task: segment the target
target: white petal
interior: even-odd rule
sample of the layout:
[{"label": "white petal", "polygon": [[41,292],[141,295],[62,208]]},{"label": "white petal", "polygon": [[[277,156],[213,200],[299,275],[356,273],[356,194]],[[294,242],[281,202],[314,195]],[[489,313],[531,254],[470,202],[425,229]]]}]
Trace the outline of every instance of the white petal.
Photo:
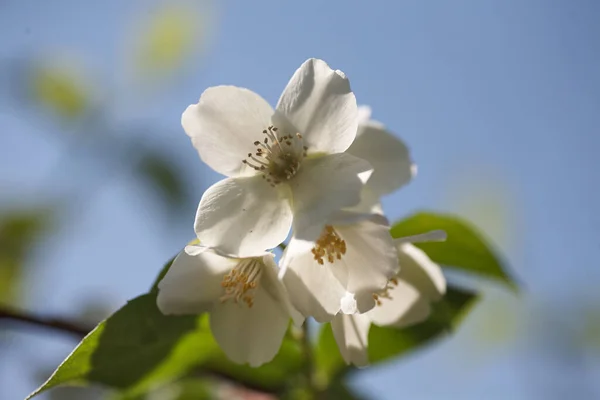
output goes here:
[{"label": "white petal", "polygon": [[300,327],[303,323],[305,319],[303,315],[293,307],[286,289],[282,282],[278,277],[278,268],[274,260],[274,254],[270,253],[267,255],[263,256],[263,262],[265,265],[261,280],[261,284],[266,292],[271,296],[273,300],[281,305],[292,318],[296,326]]},{"label": "white petal", "polygon": [[271,118],[274,112],[270,105],[257,94],[247,89],[231,86],[218,86],[206,89],[201,96],[198,104],[191,105],[184,111],[181,121],[183,127],[203,161],[216,171],[227,176],[233,176],[255,174],[253,170],[242,163],[248,153],[254,152],[255,147],[253,143],[264,138],[262,131],[271,125]]},{"label": "white petal", "polygon": [[259,366],[273,359],[278,352],[289,323],[289,316],[278,303],[273,300],[266,291],[261,290],[260,286],[255,292],[254,305],[250,308],[243,304],[237,304],[231,301],[216,304],[210,315],[210,324],[213,335],[224,353],[233,361],[240,364],[247,363],[254,367]]},{"label": "white petal", "polygon": [[339,70],[333,71],[323,60],[309,59],[295,72],[281,96],[276,109],[304,136],[304,142],[309,148],[309,153],[336,153],[345,151],[355,138],[358,125],[358,117],[356,99],[350,88],[349,82],[345,75]]},{"label": "white petal", "polygon": [[305,317],[313,316],[318,322],[328,322],[340,309],[340,301],[346,292],[337,279],[325,265],[320,265],[314,261],[312,252],[292,238],[284,253],[281,261],[281,265],[287,265],[287,272],[283,278],[283,282],[289,294],[292,305]]},{"label": "white petal", "polygon": [[221,282],[225,274],[235,266],[236,261],[216,254],[210,251],[195,252],[193,256],[188,254],[194,250],[193,246],[188,246],[192,251],[183,251],[179,253],[165,276],[158,285],[159,290],[157,300],[158,307],[163,314],[199,314],[211,308],[213,302],[217,301],[222,294]]},{"label": "white petal", "polygon": [[376,306],[367,313],[367,314],[374,324],[381,326],[386,326],[393,325],[398,327],[405,326],[425,320],[428,316],[430,311],[429,302],[428,298],[421,293],[414,287],[400,278],[397,285],[387,292],[390,298],[381,298],[381,305]]},{"label": "white petal", "polygon": [[368,162],[348,154],[342,153],[306,159],[303,163],[300,172],[289,182],[292,190],[294,215],[294,228],[295,234],[299,239],[314,240],[320,234],[326,220],[335,212],[343,208],[358,204],[360,200],[360,193],[364,183],[365,173],[368,174],[371,168]]},{"label": "white petal", "polygon": [[393,192],[409,182],[413,176],[413,163],[410,157],[408,148],[401,140],[389,132],[380,124],[373,122],[368,122],[359,126],[359,132],[355,140],[347,151],[349,153],[366,160],[373,166],[374,171],[367,183],[368,188],[377,196],[381,196]]},{"label": "white petal", "polygon": [[398,246],[398,250],[400,269],[399,278],[409,283],[431,300],[437,300],[446,293],[446,280],[439,265],[435,263],[420,249],[409,243],[403,243]]},{"label": "white petal", "polygon": [[366,219],[360,222],[348,225],[337,225],[333,227],[338,234],[346,243],[347,253],[343,255],[341,260],[336,260],[332,263],[326,263],[345,286],[347,291],[356,294],[358,312],[367,312],[373,305],[372,294],[385,287],[389,279],[396,275],[398,271],[398,253],[390,234],[388,224],[377,222],[377,215],[373,219]]},{"label": "white petal", "polygon": [[359,125],[362,124],[367,123],[371,118],[372,111],[370,106],[365,105],[362,105],[358,106],[358,121]]},{"label": "white petal", "polygon": [[345,210],[354,212],[363,213],[379,214],[382,215],[384,214],[381,203],[381,196],[372,191],[367,183],[363,188],[361,192],[361,198],[360,202],[356,205],[351,207],[346,208]]},{"label": "white petal", "polygon": [[366,314],[356,314],[352,315],[338,314],[331,322],[332,331],[343,359],[349,364],[353,364],[359,367],[363,367],[369,365],[368,356],[368,336],[370,325],[370,321]]},{"label": "white petal", "polygon": [[341,307],[340,309],[342,313],[347,314],[354,314],[358,312],[357,307],[357,302],[355,297],[353,293],[347,292],[345,296],[341,299]]},{"label": "white petal", "polygon": [[292,222],[292,213],[284,191],[286,186],[273,188],[259,176],[239,178],[227,178],[211,186],[203,195],[196,215],[195,230],[199,240],[203,245],[216,248],[221,252],[242,257],[258,256],[266,249],[274,248],[286,239]]}]

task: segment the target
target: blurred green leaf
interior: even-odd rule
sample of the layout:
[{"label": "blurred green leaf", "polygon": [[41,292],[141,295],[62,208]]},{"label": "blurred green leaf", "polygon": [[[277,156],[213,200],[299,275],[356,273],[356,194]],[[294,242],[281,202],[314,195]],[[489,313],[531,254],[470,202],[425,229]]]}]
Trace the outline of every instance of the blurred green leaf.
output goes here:
[{"label": "blurred green leaf", "polygon": [[317,366],[316,377],[316,381],[319,388],[326,388],[331,382],[335,382],[337,375],[343,373],[346,368],[346,365],[340,353],[332,331],[331,325],[328,323],[322,325],[314,352],[315,362]]},{"label": "blurred green leaf", "polygon": [[600,309],[594,306],[595,307],[588,306],[581,314],[584,319],[582,332],[580,338],[580,342],[583,346],[598,350],[600,347]]},{"label": "blurred green leaf", "polygon": [[[427,345],[436,339],[452,332],[460,323],[478,298],[476,294],[457,288],[449,287],[446,294],[442,300],[432,304],[432,312],[428,320],[414,326],[401,329],[371,325],[368,342],[369,360],[373,364],[399,356]],[[318,383],[324,387],[332,382],[336,382],[339,378],[352,369],[346,365],[340,354],[332,332],[330,324],[325,324],[321,331],[315,353],[315,358],[318,369]]]},{"label": "blurred green leaf", "polygon": [[178,69],[191,54],[195,47],[201,47],[204,37],[202,31],[205,27],[205,21],[202,14],[194,7],[183,7],[183,5],[168,5],[156,11],[142,26],[137,43],[135,63],[138,71],[154,75]]},{"label": "blurred green leaf", "polygon": [[36,245],[40,235],[49,228],[53,211],[49,209],[22,210],[7,212],[3,215],[0,215],[0,304],[5,304],[12,303],[19,295],[21,288],[21,282],[27,257],[31,252],[32,248]]},{"label": "blurred green leaf", "polygon": [[32,97],[37,102],[64,118],[71,119],[79,117],[86,112],[90,105],[90,96],[89,89],[86,87],[78,73],[65,67],[47,65],[43,63],[38,63],[32,70],[29,77],[29,85]]},{"label": "blurred green leaf", "polygon": [[318,395],[318,399],[325,399],[348,400],[366,400],[369,398],[362,395],[360,395],[350,388],[348,386],[343,380],[335,380],[323,391]]},{"label": "blurred green leaf", "polygon": [[253,368],[247,365],[241,365],[231,362],[219,348],[210,359],[203,366],[209,370],[212,371],[225,373],[238,381],[253,387],[263,388],[268,391],[279,392],[285,390],[289,383],[290,377],[300,372],[303,366],[302,363],[303,357],[301,347],[299,343],[287,336],[283,342],[280,351],[272,361],[257,368]]},{"label": "blurred green leaf", "polygon": [[149,152],[143,155],[137,166],[137,171],[152,187],[164,202],[168,209],[175,212],[181,210],[188,197],[186,187],[181,179],[182,175],[174,163],[161,154],[156,152]]},{"label": "blurred green leaf", "polygon": [[418,213],[393,225],[391,231],[392,237],[397,238],[424,233],[428,231],[440,229],[446,231],[448,238],[445,242],[425,243],[416,243],[418,247],[425,251],[432,260],[445,266],[461,270],[504,283],[513,290],[518,290],[515,280],[508,274],[499,257],[492,249],[490,244],[483,238],[481,233],[469,223],[456,216],[431,213]]},{"label": "blurred green leaf", "polygon": [[213,397],[211,395],[210,384],[209,384],[203,380],[197,379],[186,379],[182,381],[175,384],[176,396],[174,396],[173,400],[209,400]]}]

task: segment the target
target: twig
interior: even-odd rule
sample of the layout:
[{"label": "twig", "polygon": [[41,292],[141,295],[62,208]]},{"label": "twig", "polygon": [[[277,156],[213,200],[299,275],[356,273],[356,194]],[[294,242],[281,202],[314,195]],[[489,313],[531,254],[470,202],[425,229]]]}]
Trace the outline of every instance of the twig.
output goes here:
[{"label": "twig", "polygon": [[[5,321],[26,324],[33,326],[70,334],[75,336],[80,339],[87,335],[92,329],[77,322],[61,318],[56,318],[44,317],[30,313],[11,309],[0,305],[0,328]],[[199,371],[201,375],[218,379],[230,382],[242,388],[266,394],[279,394],[284,388],[267,388],[242,380],[230,375],[224,371],[207,367],[201,367]]]},{"label": "twig", "polygon": [[315,397],[316,391],[315,383],[314,378],[314,364],[313,351],[311,343],[309,321],[305,319],[303,326],[302,325],[303,332],[301,341],[302,345],[302,350],[304,357],[304,369],[305,383],[308,395],[311,399]]},{"label": "twig", "polygon": [[56,330],[72,334],[81,338],[89,333],[91,329],[76,322],[60,318],[44,317],[30,313],[19,311],[9,309],[9,308],[0,306],[0,324],[4,321],[10,321],[23,323],[43,328]]}]

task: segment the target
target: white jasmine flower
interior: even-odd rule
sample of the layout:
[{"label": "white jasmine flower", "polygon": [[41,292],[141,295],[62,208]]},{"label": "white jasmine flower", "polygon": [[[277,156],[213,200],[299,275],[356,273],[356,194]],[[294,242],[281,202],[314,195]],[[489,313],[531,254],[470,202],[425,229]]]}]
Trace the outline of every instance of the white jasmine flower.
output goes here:
[{"label": "white jasmine flower", "polygon": [[159,285],[157,304],[163,314],[170,315],[210,313],[210,326],[214,337],[226,355],[235,363],[247,363],[255,367],[272,360],[279,350],[291,317],[295,318],[296,324],[301,324],[304,319],[291,307],[284,287],[277,277],[277,267],[273,259],[273,254],[265,252],[247,258],[235,258],[222,255],[206,247],[196,245],[188,246],[176,257],[167,273]]},{"label": "white jasmine flower", "polygon": [[245,256],[257,248],[273,248],[286,239],[293,220],[296,232],[303,237],[317,236],[322,226],[322,221],[341,208],[357,204],[360,200],[360,191],[371,170],[368,162],[343,152],[352,144],[357,132],[357,106],[347,78],[341,71],[333,71],[323,60],[309,59],[295,72],[281,96],[275,110],[259,95],[247,89],[231,86],[212,87],[203,92],[198,104],[189,106],[182,116],[182,124],[203,161],[216,171],[229,177],[208,188],[201,199],[196,217],[195,230],[200,241],[207,246],[217,248],[224,253]]},{"label": "white jasmine flower", "polygon": [[[366,312],[376,304],[371,294],[384,288],[390,278],[398,272],[398,254],[390,234],[387,220],[383,216],[338,212],[324,228],[319,238],[314,241],[306,241],[293,236],[282,257],[280,275],[290,295],[290,299],[295,308],[306,317],[311,316],[320,322],[330,321],[343,307],[345,312]],[[357,301],[348,303],[342,302],[348,291],[356,295]]]},{"label": "white jasmine flower", "polygon": [[[445,240],[445,233],[437,230],[426,234],[396,240],[401,268],[399,273],[391,279],[383,290],[371,293],[376,305],[366,313],[360,314],[351,314],[339,313],[331,322],[333,333],[343,358],[347,363],[351,363],[359,367],[368,365],[368,335],[371,324],[400,328],[424,321],[429,315],[431,311],[431,303],[437,301],[446,293],[446,282],[440,267],[435,263],[421,250],[410,242]],[[352,303],[353,297],[350,292],[343,300],[347,303]]]},{"label": "white jasmine flower", "polygon": [[384,195],[391,193],[405,185],[416,175],[417,169],[410,156],[409,149],[402,140],[387,130],[385,126],[379,122],[371,119],[371,109],[367,106],[358,107],[359,121],[357,136],[347,152],[367,161],[373,166],[373,172],[364,187],[360,204],[351,208],[356,211],[383,213],[380,204],[380,198]]}]

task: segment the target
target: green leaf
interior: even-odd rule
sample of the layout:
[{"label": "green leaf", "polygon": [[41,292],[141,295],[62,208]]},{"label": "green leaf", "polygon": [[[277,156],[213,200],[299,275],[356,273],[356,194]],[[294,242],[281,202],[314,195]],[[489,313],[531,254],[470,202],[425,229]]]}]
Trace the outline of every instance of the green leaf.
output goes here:
[{"label": "green leaf", "polygon": [[187,379],[182,381],[175,384],[178,393],[176,398],[173,400],[208,400],[212,399],[211,392],[210,384],[204,380],[196,379]]},{"label": "green leaf", "polygon": [[151,73],[154,77],[159,73],[163,73],[179,69],[187,58],[199,47],[198,39],[202,40],[206,23],[203,15],[193,8],[170,5],[157,10],[150,20],[145,21],[137,43],[138,48],[134,49],[136,57],[136,63],[139,71],[147,74]]},{"label": "green leaf", "polygon": [[317,367],[316,375],[315,379],[319,388],[323,389],[329,386],[331,382],[335,382],[338,373],[342,373],[346,366],[345,362],[342,357],[338,349],[332,330],[331,326],[329,323],[323,324],[318,337],[317,345],[314,351],[315,363]]},{"label": "green leaf", "polygon": [[175,317],[162,315],[156,306],[156,294],[147,294],[132,300],[89,333],[46,382],[27,398],[32,397],[55,386],[91,383],[101,384],[133,393],[140,393],[157,384],[169,381],[185,373],[192,366],[205,360],[216,347],[211,335],[200,326],[202,321],[195,316]]},{"label": "green leaf", "polygon": [[52,65],[44,60],[31,60],[36,65],[31,69],[28,83],[30,94],[33,100],[64,118],[69,120],[77,118],[81,116],[88,111],[91,105],[91,94],[85,78],[80,70],[76,69],[74,65]]},{"label": "green leaf", "polygon": [[210,371],[220,373],[224,373],[228,376],[250,387],[261,388],[270,392],[282,392],[287,388],[290,378],[300,372],[303,367],[302,362],[303,358],[301,346],[298,341],[294,340],[288,334],[283,342],[279,352],[272,361],[257,368],[253,368],[247,365],[236,364],[229,360],[220,349],[203,366]]},{"label": "green leaf", "polygon": [[432,304],[432,312],[427,321],[404,329],[397,329],[389,327],[381,327],[372,325],[369,334],[369,359],[371,363],[378,363],[420,348],[445,335],[451,334],[455,330],[478,299],[477,294],[461,289],[449,287],[442,301]]},{"label": "green leaf", "polygon": [[492,250],[491,246],[482,236],[478,230],[469,223],[456,216],[430,213],[418,213],[393,225],[390,232],[394,238],[409,236],[440,229],[445,231],[448,237],[445,242],[418,243],[414,244],[425,251],[432,260],[445,266],[454,268],[486,278],[502,282],[514,290],[518,289],[516,282],[506,271],[506,267],[502,263],[499,256]]},{"label": "green leaf", "polygon": [[356,393],[353,389],[349,388],[343,380],[335,380],[323,391],[319,394],[318,398],[326,399],[347,400],[366,400],[370,398],[360,394]]},{"label": "green leaf", "polygon": [[302,354],[298,342],[287,335],[277,356],[270,362],[258,368],[235,364],[229,360],[218,346],[210,332],[208,315],[196,316],[163,316],[156,306],[157,291],[134,299],[96,327],[76,348],[41,387],[31,394],[28,398],[60,385],[99,384],[123,391],[126,396],[133,398],[152,389],[170,382],[193,371],[234,379],[248,386],[270,392],[281,391],[286,388],[291,376],[296,374],[302,369]]},{"label": "green leaf", "polygon": [[41,235],[50,228],[53,210],[47,209],[24,209],[22,210],[11,210],[0,216],[0,304],[9,304],[18,299],[22,288],[21,283],[27,264],[27,257],[31,254]]},{"label": "green leaf", "polygon": [[[401,329],[371,325],[368,342],[369,360],[373,364],[402,355],[431,343],[432,341],[452,332],[460,323],[479,297],[475,293],[456,288],[449,287],[443,299],[436,303],[432,303],[432,312],[428,320],[413,326]],[[325,324],[321,331],[315,353],[315,359],[317,366],[317,378],[320,386],[324,387],[339,380],[342,376],[353,369],[346,365],[340,354],[332,332],[330,324]]]}]

